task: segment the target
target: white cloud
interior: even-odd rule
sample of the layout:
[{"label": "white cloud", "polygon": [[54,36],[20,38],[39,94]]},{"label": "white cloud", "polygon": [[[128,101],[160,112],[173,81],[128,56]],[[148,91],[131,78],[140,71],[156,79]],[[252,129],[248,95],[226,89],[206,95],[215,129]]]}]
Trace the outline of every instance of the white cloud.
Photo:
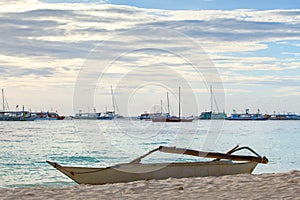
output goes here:
[{"label": "white cloud", "polygon": [[4,0],[0,0],[0,15],[1,13],[18,12],[22,12],[28,10],[32,10],[40,8],[43,4],[40,1],[36,0],[10,0],[8,1]]},{"label": "white cloud", "polygon": [[[265,11],[247,10],[234,10],[230,11],[212,10],[176,11],[138,8],[127,6],[120,6],[105,4],[73,3],[63,4],[48,4],[33,0],[29,1],[20,1],[0,1],[0,71],[3,77],[0,81],[2,85],[10,87],[17,87],[21,85],[28,88],[43,87],[53,88],[60,84],[69,90],[75,79],[80,66],[86,65],[85,61],[97,45],[100,45],[99,55],[93,64],[109,63],[119,55],[120,59],[113,63],[111,68],[107,71],[107,85],[126,76],[131,78],[132,82],[125,82],[134,85],[134,80],[144,79],[144,81],[166,79],[176,87],[179,83],[178,79],[187,80],[199,93],[203,93],[205,79],[219,75],[212,71],[213,62],[220,71],[224,84],[238,83],[244,85],[270,85],[276,83],[295,84],[298,79],[296,75],[299,71],[299,63],[294,54],[286,49],[279,54],[292,57],[286,58],[278,58],[273,55],[270,43],[285,44],[292,40],[295,47],[300,45],[296,41],[300,40],[299,29],[300,19],[299,14],[300,10],[269,10]],[[191,58],[200,66],[202,75],[195,75],[194,69],[186,58]],[[235,92],[246,92],[245,88],[231,88],[225,90]],[[286,74],[274,75],[274,74],[294,69],[295,75]],[[127,52],[130,47],[139,47],[141,51]],[[263,55],[254,52],[266,50],[271,53]],[[143,48],[156,49],[152,51],[142,51]],[[172,30],[178,34],[168,35]],[[96,59],[89,56],[89,61]],[[186,43],[193,40],[193,44]],[[200,45],[196,49],[194,45]],[[90,75],[95,76],[95,72]],[[135,70],[140,68],[144,70]]]},{"label": "white cloud", "polygon": [[281,86],[275,89],[276,93],[277,93],[277,97],[285,98],[298,97],[300,94],[300,86],[298,85],[296,86]]}]

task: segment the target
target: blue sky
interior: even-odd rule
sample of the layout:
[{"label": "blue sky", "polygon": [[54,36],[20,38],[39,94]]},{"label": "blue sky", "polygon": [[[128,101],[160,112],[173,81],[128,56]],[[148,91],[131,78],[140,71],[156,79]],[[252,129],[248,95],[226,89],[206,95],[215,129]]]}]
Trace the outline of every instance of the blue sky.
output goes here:
[{"label": "blue sky", "polygon": [[[166,109],[166,92],[169,91],[171,106],[174,114],[177,114],[178,85],[182,87],[182,107],[184,115],[198,115],[202,111],[210,109],[209,85],[213,85],[220,112],[224,110],[229,113],[233,110],[242,111],[248,108],[254,112],[259,108],[263,112],[300,112],[300,8],[294,1],[193,1],[119,1],[95,1],[15,0],[9,1],[0,0],[0,81],[0,86],[5,89],[6,96],[11,108],[22,104],[33,110],[57,110],[64,114],[73,114],[80,109],[86,111],[95,108],[99,111],[111,108],[110,86],[113,86],[120,111],[125,115],[137,115],[145,111],[160,111],[160,99]],[[214,105],[214,111],[218,106]]]},{"label": "blue sky", "polygon": [[[167,9],[176,10],[214,9],[228,10],[237,9],[256,9],[260,10],[277,9],[292,9],[299,8],[299,3],[294,0],[268,0],[264,1],[258,0],[249,1],[237,0],[190,0],[186,1],[178,0],[164,0],[160,1],[146,0],[107,0],[106,2],[111,4],[122,5],[128,5],[143,8]],[[62,2],[84,2],[82,3],[91,2],[99,2],[99,0],[44,0],[44,2],[55,2],[53,3]]]}]

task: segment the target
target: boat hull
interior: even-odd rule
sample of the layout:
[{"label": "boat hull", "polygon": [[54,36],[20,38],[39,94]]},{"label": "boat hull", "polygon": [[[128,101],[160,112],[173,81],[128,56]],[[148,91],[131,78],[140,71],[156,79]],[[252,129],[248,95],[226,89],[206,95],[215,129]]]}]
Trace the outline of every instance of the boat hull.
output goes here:
[{"label": "boat hull", "polygon": [[194,119],[182,118],[177,118],[173,117],[175,118],[152,118],[152,122],[192,122],[193,120]]},{"label": "boat hull", "polygon": [[257,163],[253,162],[240,162],[238,163],[222,161],[203,162],[181,163],[170,163],[148,164],[131,163],[127,164],[122,164],[111,167],[103,168],[68,167],[60,166],[59,164],[46,161],[51,165],[64,174],[76,182],[80,184],[89,184],[96,185],[110,183],[130,182],[132,181],[156,179],[178,178],[199,177],[214,176],[231,175],[245,173],[251,173],[256,167]]},{"label": "boat hull", "polygon": [[34,118],[28,117],[24,118],[20,117],[17,118],[9,117],[6,118],[0,117],[0,121],[33,121],[36,119]]},{"label": "boat hull", "polygon": [[268,120],[271,116],[267,114],[263,114],[265,115],[259,113],[259,111],[258,109],[258,113],[249,113],[249,108],[248,110],[247,108],[245,113],[235,113],[231,114],[231,116],[224,119],[228,120],[232,120],[245,121],[254,121],[252,120],[261,121]]},{"label": "boat hull", "polygon": [[100,117],[96,119],[98,120],[112,120],[115,118],[112,116],[103,116],[105,117]]},{"label": "boat hull", "polygon": [[300,120],[300,115],[292,114],[277,114],[279,115],[274,115],[270,117],[270,120]]},{"label": "boat hull", "polygon": [[226,118],[226,120],[237,121],[264,121],[269,119],[267,118]]}]

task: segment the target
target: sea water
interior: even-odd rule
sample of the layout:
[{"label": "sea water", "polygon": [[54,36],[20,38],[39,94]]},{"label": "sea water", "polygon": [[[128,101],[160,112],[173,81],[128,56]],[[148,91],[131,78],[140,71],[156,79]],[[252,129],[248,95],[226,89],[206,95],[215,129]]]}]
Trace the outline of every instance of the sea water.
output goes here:
[{"label": "sea water", "polygon": [[[191,123],[156,123],[127,118],[109,121],[91,120],[34,121],[30,122],[0,122],[0,188],[23,187],[58,187],[76,185],[73,181],[46,163],[46,160],[57,162],[62,165],[74,166],[105,167],[120,163],[128,162],[159,146],[174,146],[209,151],[225,152],[237,145],[250,147],[262,156],[266,156],[269,160],[269,164],[259,164],[253,173],[263,173],[284,172],[300,169],[300,121],[221,121],[217,120],[209,121],[197,120]],[[202,158],[157,152],[143,159],[143,163],[162,162],[202,161]],[[243,150],[240,154],[252,155]]]}]

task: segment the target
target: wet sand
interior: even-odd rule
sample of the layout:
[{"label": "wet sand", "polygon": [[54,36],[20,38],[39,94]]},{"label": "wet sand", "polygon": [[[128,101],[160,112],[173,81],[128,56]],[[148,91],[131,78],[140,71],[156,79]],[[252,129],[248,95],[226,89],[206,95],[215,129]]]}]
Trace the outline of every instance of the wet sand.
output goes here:
[{"label": "wet sand", "polygon": [[0,199],[75,199],[300,199],[300,171],[295,170],[285,173],[254,174],[254,175],[245,174],[217,177],[211,177],[189,178],[177,179],[171,178],[162,180],[139,181],[127,183],[110,184],[93,186],[89,185],[80,185],[71,187],[55,188],[40,188],[38,187],[26,188],[6,189],[0,190]]}]

